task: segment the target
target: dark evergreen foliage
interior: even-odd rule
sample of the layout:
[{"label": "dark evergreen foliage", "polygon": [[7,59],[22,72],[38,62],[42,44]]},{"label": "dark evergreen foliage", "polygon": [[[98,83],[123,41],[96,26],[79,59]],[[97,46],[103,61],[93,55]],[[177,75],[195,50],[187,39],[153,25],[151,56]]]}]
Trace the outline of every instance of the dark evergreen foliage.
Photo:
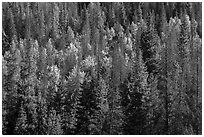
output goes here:
[{"label": "dark evergreen foliage", "polygon": [[41,3],[33,2],[2,2],[2,134],[7,135],[74,135],[78,134],[85,135],[142,135],[146,134],[167,135],[179,135],[202,134],[202,28],[202,4],[187,2],[168,2],[164,3],[146,2],[135,3],[121,2],[104,3],[94,2]]}]

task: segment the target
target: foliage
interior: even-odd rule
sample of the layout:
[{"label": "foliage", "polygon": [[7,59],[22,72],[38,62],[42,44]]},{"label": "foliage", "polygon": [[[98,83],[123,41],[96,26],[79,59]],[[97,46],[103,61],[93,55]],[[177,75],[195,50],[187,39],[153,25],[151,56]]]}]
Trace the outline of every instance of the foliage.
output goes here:
[{"label": "foliage", "polygon": [[6,135],[68,135],[73,134],[96,135],[117,135],[126,134],[130,135],[153,134],[202,134],[202,34],[201,3],[146,3],[128,3],[118,2],[110,3],[86,2],[56,3],[2,2],[2,133]]}]

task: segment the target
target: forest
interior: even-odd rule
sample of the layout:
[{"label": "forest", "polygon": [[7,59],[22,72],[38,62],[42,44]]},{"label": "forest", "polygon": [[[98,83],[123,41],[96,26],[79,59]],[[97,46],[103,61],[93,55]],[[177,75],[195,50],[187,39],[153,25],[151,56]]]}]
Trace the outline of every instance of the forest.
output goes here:
[{"label": "forest", "polygon": [[9,135],[202,135],[202,3],[194,2],[120,2],[31,2],[2,2],[2,135]]}]

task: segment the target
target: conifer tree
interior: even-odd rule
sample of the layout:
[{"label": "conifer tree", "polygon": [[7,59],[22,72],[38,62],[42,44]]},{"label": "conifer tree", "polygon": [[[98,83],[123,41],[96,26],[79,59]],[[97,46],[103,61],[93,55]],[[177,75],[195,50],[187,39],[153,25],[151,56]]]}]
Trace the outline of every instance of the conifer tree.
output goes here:
[{"label": "conifer tree", "polygon": [[43,44],[45,44],[43,40],[45,39],[47,38],[45,38],[47,34],[46,34],[45,19],[44,14],[45,16],[44,11],[44,10],[42,6],[38,3],[38,15],[39,15],[38,19],[39,17],[38,22],[39,20],[38,25],[38,31],[37,29],[38,33],[38,40],[39,44],[43,46]]},{"label": "conifer tree", "polygon": [[141,3],[138,4],[137,14],[138,18],[138,22],[141,22],[143,17],[143,15],[141,7]]},{"label": "conifer tree", "polygon": [[37,114],[37,119],[36,117],[37,121],[36,132],[35,134],[42,135],[46,135],[47,133],[47,127],[48,129],[47,121],[48,117],[47,113],[48,109],[47,111],[47,105],[45,97],[43,97],[43,95],[42,91],[39,90],[38,93],[39,91],[38,95],[37,106],[36,110]]},{"label": "conifer tree", "polygon": [[179,40],[179,46],[178,44],[179,50],[179,54],[181,59],[181,63],[181,67],[184,67],[184,62],[182,62],[183,61],[188,61],[187,58],[189,54],[189,49],[190,31],[191,31],[190,28],[191,28],[190,25],[189,16],[185,13],[184,13],[181,20],[181,30]]},{"label": "conifer tree", "polygon": [[155,30],[154,25],[154,15],[153,17],[151,13],[149,16],[148,23],[148,25],[147,30],[143,31],[141,35],[141,47],[143,54],[143,59],[147,67],[147,71],[150,73],[156,74],[158,70],[156,69],[158,69],[157,62],[157,49],[159,42],[159,38]]},{"label": "conifer tree", "polygon": [[88,10],[85,10],[85,23],[82,31],[83,33],[83,39],[82,37],[83,40],[82,45],[83,43],[82,47],[82,51],[83,53],[82,54],[83,58],[87,56],[86,53],[87,55],[90,51],[88,50],[92,50],[88,47],[90,47],[90,32],[91,34],[90,26],[89,15]]},{"label": "conifer tree", "polygon": [[[67,78],[67,84],[66,88],[67,92],[67,100],[65,103],[65,109],[69,108],[68,109],[70,110],[66,110],[65,117],[66,119],[64,120],[68,122],[64,124],[66,124],[65,127],[65,133],[71,134],[75,134],[77,130],[76,127],[78,123],[77,124],[78,119],[80,116],[79,112],[78,114],[78,110],[80,107],[80,101],[82,89],[81,86],[83,84],[84,78],[84,71],[83,73],[80,69],[80,65],[79,62],[81,62],[81,56],[80,56],[77,48],[73,46],[72,48],[71,46],[70,52],[74,52],[73,53],[76,58],[76,64],[74,68],[72,70]],[[78,43],[77,47],[79,48],[79,44],[81,43]]]},{"label": "conifer tree", "polygon": [[96,89],[96,84],[94,80],[92,79],[90,80],[85,80],[82,85],[83,90],[82,91],[81,98],[80,96],[79,102],[80,108],[78,108],[78,114],[80,114],[78,118],[77,128],[77,132],[80,134],[90,134],[90,132],[92,132],[89,128],[91,124],[93,124],[92,122],[95,111],[97,111],[97,99],[96,92],[95,87]]},{"label": "conifer tree", "polygon": [[5,64],[7,68],[7,73],[5,78],[4,87],[4,93],[5,99],[3,104],[4,112],[6,112],[5,122],[6,124],[5,126],[6,130],[6,134],[13,134],[17,118],[15,115],[18,115],[20,106],[20,100],[18,95],[20,86],[20,79],[21,81],[20,75],[21,69],[20,65],[21,61],[22,60],[20,51],[17,48],[17,44],[13,39],[12,44],[10,50],[7,52],[6,52],[4,56],[7,63]]},{"label": "conifer tree", "polygon": [[[4,57],[2,57],[2,103],[5,103],[6,102],[5,98],[6,100],[6,77],[8,72],[7,71],[7,65],[6,67],[7,63],[5,59],[4,58]],[[2,134],[6,134],[6,123],[7,125],[6,116],[7,113],[6,106],[5,104],[2,104]]]},{"label": "conifer tree", "polygon": [[[195,122],[192,122],[193,127],[194,133],[199,134],[201,133],[201,127],[197,124],[201,121],[198,120],[201,119],[200,110],[199,111],[201,104],[200,106],[200,101],[201,101],[199,97],[200,97],[201,92],[200,83],[199,85],[201,78],[200,71],[199,71],[201,67],[199,62],[201,61],[201,52],[199,52],[201,47],[201,40],[198,35],[196,31],[197,23],[195,20],[193,20],[191,26],[192,24],[191,30],[192,34],[191,45],[191,62],[190,60],[191,68],[191,79],[189,87],[191,90],[190,94],[187,95],[189,95],[189,99],[191,100],[189,105],[190,109],[195,108],[191,111],[194,112],[193,116],[195,116],[193,119],[196,121],[197,125],[194,125],[193,123]],[[196,117],[197,117],[197,119],[195,118]],[[193,98],[195,99],[192,99]],[[195,107],[192,107],[193,106]]]},{"label": "conifer tree", "polygon": [[113,27],[116,22],[115,8],[114,4],[115,6],[115,3],[110,3],[109,8],[110,9],[108,9],[110,14],[109,15],[108,20],[110,28],[111,27]]},{"label": "conifer tree", "polygon": [[25,8],[26,12],[25,10],[26,14],[26,15],[25,19],[26,17],[25,21],[26,19],[25,23],[26,21],[25,29],[25,34],[26,32],[25,38],[28,40],[32,37],[31,34],[32,36],[31,32],[32,34],[31,27],[32,24],[31,23],[32,15],[30,7],[30,3],[26,3],[25,6],[26,4],[26,10]]},{"label": "conifer tree", "polygon": [[148,104],[148,96],[149,92],[147,80],[148,76],[147,70],[142,58],[142,53],[140,49],[138,53],[138,55],[134,54],[133,59],[134,59],[132,68],[130,69],[133,69],[131,78],[129,86],[129,104],[127,109],[126,110],[126,114],[127,116],[126,121],[126,125],[125,129],[128,135],[129,134],[145,134],[145,126],[146,118],[145,119],[147,108],[146,104]]},{"label": "conifer tree", "polygon": [[2,134],[11,134],[43,135],[52,134],[103,134],[170,134],[202,134],[202,64],[202,54],[201,3],[100,3],[96,2],[90,3],[6,3],[2,4],[2,56]]},{"label": "conifer tree", "polygon": [[107,134],[107,130],[106,123],[107,115],[109,110],[107,98],[108,92],[108,85],[102,77],[100,76],[97,87],[95,87],[95,91],[96,101],[97,109],[95,109],[93,115],[91,116],[89,128],[90,134],[95,134],[100,135]]},{"label": "conifer tree", "polygon": [[60,36],[60,31],[59,26],[60,28],[59,23],[59,8],[57,3],[54,3],[53,14],[53,31],[54,39],[58,39]]},{"label": "conifer tree", "polygon": [[121,10],[116,13],[120,15],[119,16],[118,21],[119,21],[121,25],[126,27],[127,25],[127,17],[126,10],[124,6],[124,3],[122,3],[118,6],[116,7],[121,8],[118,10]]},{"label": "conifer tree", "polygon": [[56,111],[53,109],[51,109],[48,120],[48,129],[47,134],[50,135],[61,135],[63,134],[63,130],[61,128],[61,119],[59,114],[56,114]]},{"label": "conifer tree", "polygon": [[[121,73],[121,68],[119,68],[119,67],[124,64],[120,64],[121,62],[120,53],[121,55],[121,48],[119,45],[119,40],[115,39],[117,40],[113,40],[112,47],[112,51],[111,55],[112,59],[112,69],[111,76],[109,82],[109,91],[110,91],[108,95],[109,112],[107,117],[109,129],[108,130],[108,134],[122,134],[123,116],[123,114],[121,104],[121,96],[119,90],[119,85],[122,80]],[[119,38],[123,36],[123,32],[121,31],[121,27],[119,24],[118,27],[116,25],[117,33],[117,34]]]},{"label": "conifer tree", "polygon": [[25,80],[26,80],[25,99],[26,104],[26,108],[29,110],[27,114],[28,116],[28,128],[29,134],[34,134],[36,132],[37,120],[36,122],[37,117],[36,104],[37,106],[36,90],[38,81],[36,73],[37,73],[37,60],[39,55],[38,50],[38,45],[37,41],[31,41],[27,53],[29,63],[28,66],[28,74]]},{"label": "conifer tree", "polygon": [[10,27],[9,25],[10,29],[9,27],[10,32],[9,36],[10,40],[10,44],[12,40],[17,38],[17,35],[15,22],[13,13],[12,9],[12,5],[11,8],[9,5],[8,14],[9,19],[10,17],[9,23],[10,21]]},{"label": "conifer tree", "polygon": [[38,68],[39,72],[38,70],[39,76],[38,75],[39,81],[39,95],[38,93],[39,97],[41,94],[43,100],[44,97],[44,100],[47,96],[48,92],[47,88],[48,80],[47,72],[48,74],[47,65],[47,49],[43,47],[39,47],[39,57]]},{"label": "conifer tree", "polygon": [[[164,3],[162,3],[162,6],[161,15],[162,13],[161,18],[160,27],[160,31],[159,32],[166,34],[167,29],[166,31],[167,26],[167,22],[166,11],[164,5]],[[161,33],[160,36],[162,35]]]},{"label": "conifer tree", "polygon": [[17,121],[15,129],[15,134],[20,135],[28,135],[29,134],[28,127],[28,123],[27,114],[23,106],[24,105],[21,105],[19,114],[20,114],[17,120]]}]

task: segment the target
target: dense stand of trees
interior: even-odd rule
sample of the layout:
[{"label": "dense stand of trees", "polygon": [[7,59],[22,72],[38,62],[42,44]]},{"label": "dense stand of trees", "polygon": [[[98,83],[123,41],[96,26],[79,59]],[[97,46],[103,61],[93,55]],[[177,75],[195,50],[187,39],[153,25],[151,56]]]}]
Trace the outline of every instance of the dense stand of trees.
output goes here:
[{"label": "dense stand of trees", "polygon": [[101,135],[134,134],[202,134],[202,79],[201,75],[202,71],[202,28],[202,3],[119,3],[2,3],[2,14],[2,111],[2,134],[18,134],[37,135],[48,134],[52,135],[75,134],[97,134]]}]

